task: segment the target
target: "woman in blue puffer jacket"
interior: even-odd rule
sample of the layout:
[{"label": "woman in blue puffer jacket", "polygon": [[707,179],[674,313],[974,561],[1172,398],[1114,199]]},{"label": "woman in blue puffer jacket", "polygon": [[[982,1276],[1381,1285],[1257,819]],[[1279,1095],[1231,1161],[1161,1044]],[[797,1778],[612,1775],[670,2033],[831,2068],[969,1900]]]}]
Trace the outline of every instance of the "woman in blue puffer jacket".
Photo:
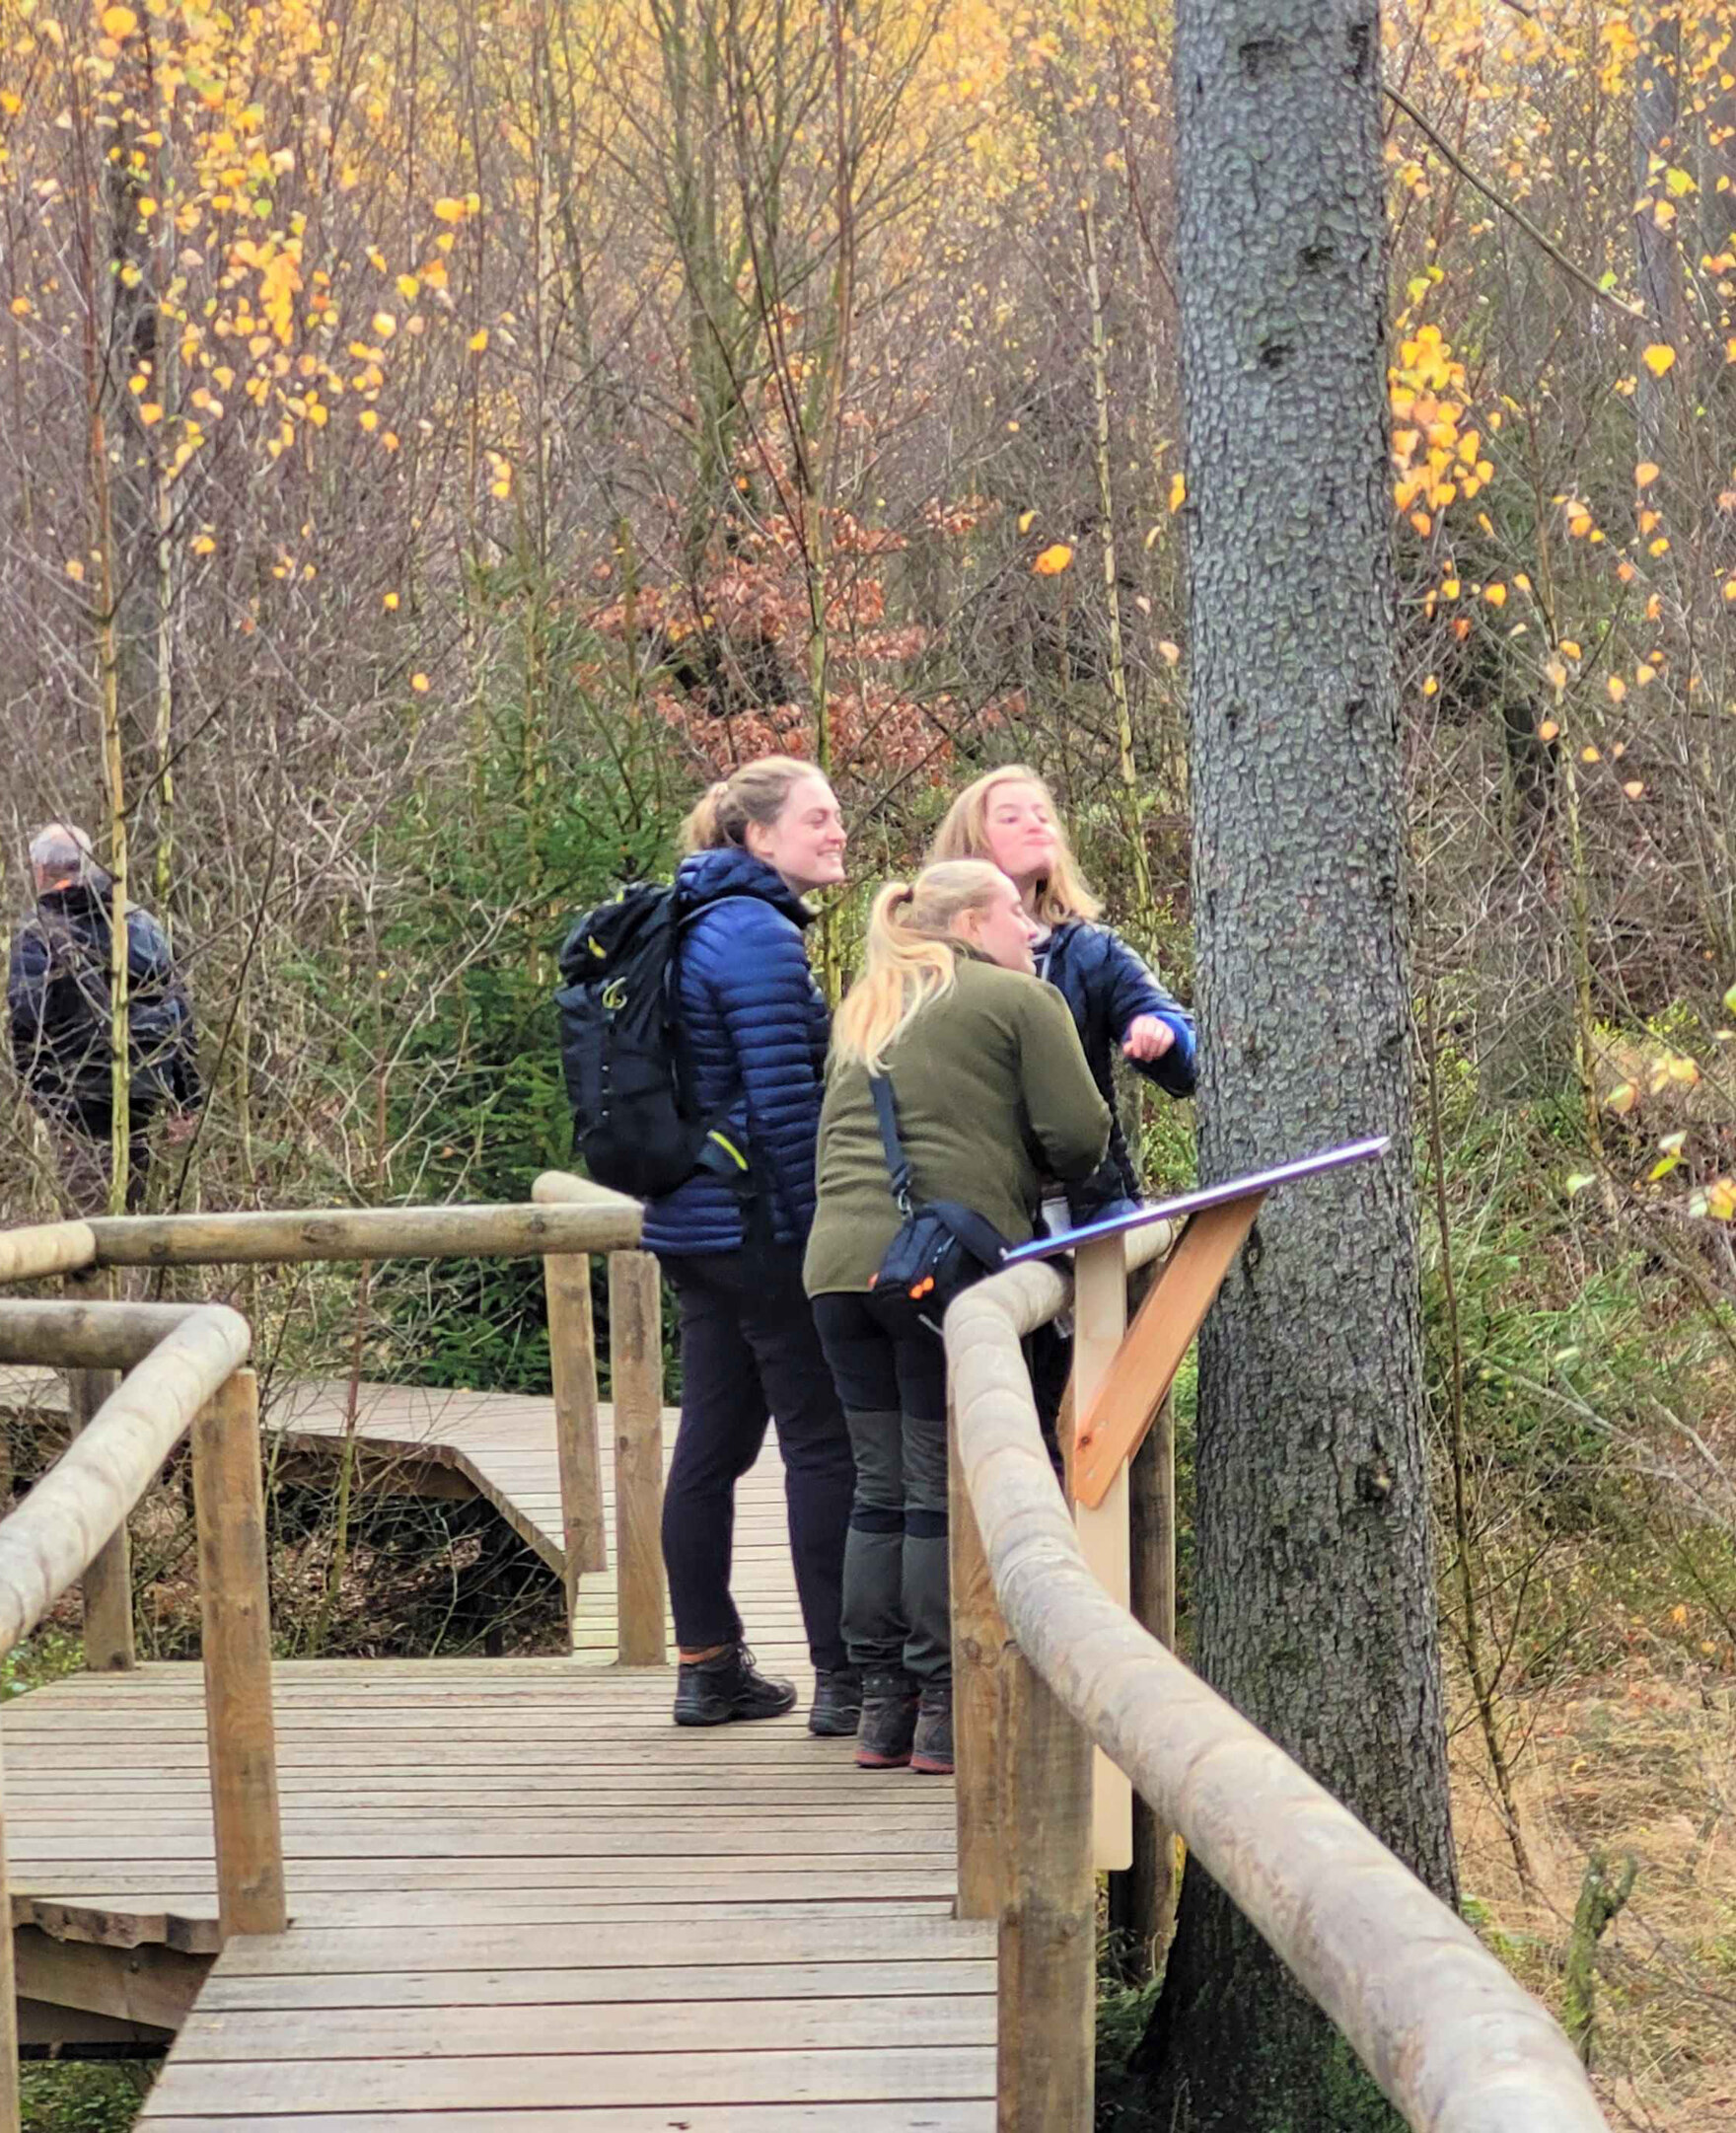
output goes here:
[{"label": "woman in blue puffer jacket", "polygon": [[[1093,1078],[1115,1113],[1113,1059],[1118,1051],[1145,1077],[1177,1099],[1193,1095],[1196,1082],[1194,1018],[1161,985],[1140,956],[1098,919],[1102,906],[1084,882],[1047,784],[1025,765],[1010,765],[980,776],[955,798],[934,839],[929,859],[985,858],[1013,878],[1028,913],[1046,929],[1034,949],[1037,975],[1060,990],[1073,1013]],[[1089,1183],[1068,1193],[1071,1219],[1080,1220],[1123,1211],[1140,1197],[1139,1177],[1118,1117],[1104,1164]]]},{"label": "woman in blue puffer jacket", "polygon": [[818,1734],[852,1735],[860,1713],[860,1678],[847,1664],[839,1624],[842,1563],[855,1477],[848,1435],[801,1281],[802,1258],[815,1211],[815,1153],[830,1019],[803,948],[807,891],[842,882],[845,834],[835,796],[810,763],[769,756],[712,786],[687,821],[677,886],[683,915],[678,1018],[699,1115],[719,1121],[713,1142],[728,1153],[647,1208],[643,1235],[679,1295],[684,1388],[680,1428],[665,1490],[662,1538],[680,1655],[675,1719],[687,1726],[782,1716],[796,1703],[796,1687],[756,1670],[730,1589],[735,1484],[757,1458],[773,1416],[783,1460],[794,1570],[817,1682],[809,1728]]}]

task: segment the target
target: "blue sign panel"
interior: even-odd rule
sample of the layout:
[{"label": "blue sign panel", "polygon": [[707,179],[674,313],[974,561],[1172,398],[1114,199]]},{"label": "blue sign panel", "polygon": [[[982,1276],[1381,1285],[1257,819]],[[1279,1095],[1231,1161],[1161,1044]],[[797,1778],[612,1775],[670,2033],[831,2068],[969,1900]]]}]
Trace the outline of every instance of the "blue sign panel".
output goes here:
[{"label": "blue sign panel", "polygon": [[1173,1220],[1255,1194],[1266,1193],[1282,1185],[1339,1170],[1383,1155],[1390,1145],[1390,1137],[1381,1136],[1349,1143],[1265,1171],[1207,1186],[1162,1201],[1143,1204],[1131,1211],[1053,1235],[1044,1236],[1006,1252],[1003,1264],[1010,1265],[1056,1256],[1088,1243],[1163,1220]]}]

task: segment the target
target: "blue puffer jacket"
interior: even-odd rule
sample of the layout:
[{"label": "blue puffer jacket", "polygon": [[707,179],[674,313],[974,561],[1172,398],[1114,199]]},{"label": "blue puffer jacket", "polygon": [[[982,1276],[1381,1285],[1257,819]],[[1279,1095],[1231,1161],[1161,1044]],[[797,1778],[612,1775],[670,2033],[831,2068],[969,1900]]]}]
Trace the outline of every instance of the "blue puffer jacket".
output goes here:
[{"label": "blue puffer jacket", "polygon": [[[1080,919],[1059,924],[1036,951],[1037,974],[1060,990],[1073,1012],[1092,1076],[1115,1114],[1114,1064],[1130,1024],[1140,1015],[1153,1014],[1173,1030],[1177,1041],[1160,1060],[1132,1063],[1136,1070],[1178,1099],[1193,1094],[1197,1080],[1195,1028],[1193,1015],[1168,993],[1141,958],[1112,928]],[[1139,1182],[1119,1117],[1115,1118],[1106,1161],[1090,1182],[1069,1195],[1075,1218],[1084,1219],[1107,1211],[1116,1201],[1138,1198]]]},{"label": "blue puffer jacket", "polygon": [[[771,868],[737,846],[694,853],[683,862],[676,877],[686,919],[680,964],[680,1019],[695,1101],[702,1116],[724,1115],[748,1154],[775,1243],[799,1248],[805,1244],[815,1211],[815,1155],[830,1017],[807,961],[801,932],[814,916]],[[643,1248],[666,1255],[708,1255],[740,1250],[744,1242],[742,1200],[725,1180],[703,1171],[646,1207]]]}]

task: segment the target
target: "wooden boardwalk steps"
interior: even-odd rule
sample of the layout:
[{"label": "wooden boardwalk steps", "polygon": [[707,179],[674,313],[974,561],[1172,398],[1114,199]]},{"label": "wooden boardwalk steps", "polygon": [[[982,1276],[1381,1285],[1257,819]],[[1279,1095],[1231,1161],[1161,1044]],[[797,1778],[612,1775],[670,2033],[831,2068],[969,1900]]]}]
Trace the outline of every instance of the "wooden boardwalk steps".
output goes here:
[{"label": "wooden boardwalk steps", "polygon": [[[951,1783],[854,1770],[848,1743],[815,1741],[798,1716],[772,1724],[685,1732],[670,1724],[671,1672],[611,1669],[612,1578],[587,1580],[583,1652],[570,1659],[288,1662],[274,1668],[290,1931],[235,1940],[217,1959],[146,2107],[143,2124],[170,2133],[648,2133],[654,2128],[703,2133],[986,2133],[994,2116],[994,1927],[951,1917],[956,1877]],[[130,1675],[81,1675],[4,1709],[7,1820],[15,1918],[67,1943],[213,1949],[217,1907],[198,1668],[149,1664]],[[360,1433],[369,1454],[444,1466],[492,1500],[547,1555],[558,1516],[548,1403],[366,1387]],[[810,1687],[783,1532],[781,1470],[771,1447],[742,1490],[741,1594],[759,1649]],[[341,1387],[299,1388],[281,1411],[295,1440],[342,1432]]]}]

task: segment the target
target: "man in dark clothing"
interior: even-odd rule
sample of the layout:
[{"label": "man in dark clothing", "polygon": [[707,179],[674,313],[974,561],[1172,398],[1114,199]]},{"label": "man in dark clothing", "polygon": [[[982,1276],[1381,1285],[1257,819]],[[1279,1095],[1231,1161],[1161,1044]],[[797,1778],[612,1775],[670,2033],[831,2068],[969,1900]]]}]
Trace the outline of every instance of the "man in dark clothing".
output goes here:
[{"label": "man in dark clothing", "polygon": [[[73,1214],[107,1214],[112,1181],[113,1059],[110,971],[112,882],[94,857],[88,836],[72,825],[50,824],[38,832],[30,848],[37,902],[12,943],[7,992],[14,1060],[33,1105],[44,1121],[55,1148],[65,1198]],[[148,1128],[166,1103],[178,1113],[171,1135],[185,1138],[201,1095],[191,1009],[162,927],[141,909],[126,912],[128,988],[128,1212],[142,1205],[149,1166]]]}]

